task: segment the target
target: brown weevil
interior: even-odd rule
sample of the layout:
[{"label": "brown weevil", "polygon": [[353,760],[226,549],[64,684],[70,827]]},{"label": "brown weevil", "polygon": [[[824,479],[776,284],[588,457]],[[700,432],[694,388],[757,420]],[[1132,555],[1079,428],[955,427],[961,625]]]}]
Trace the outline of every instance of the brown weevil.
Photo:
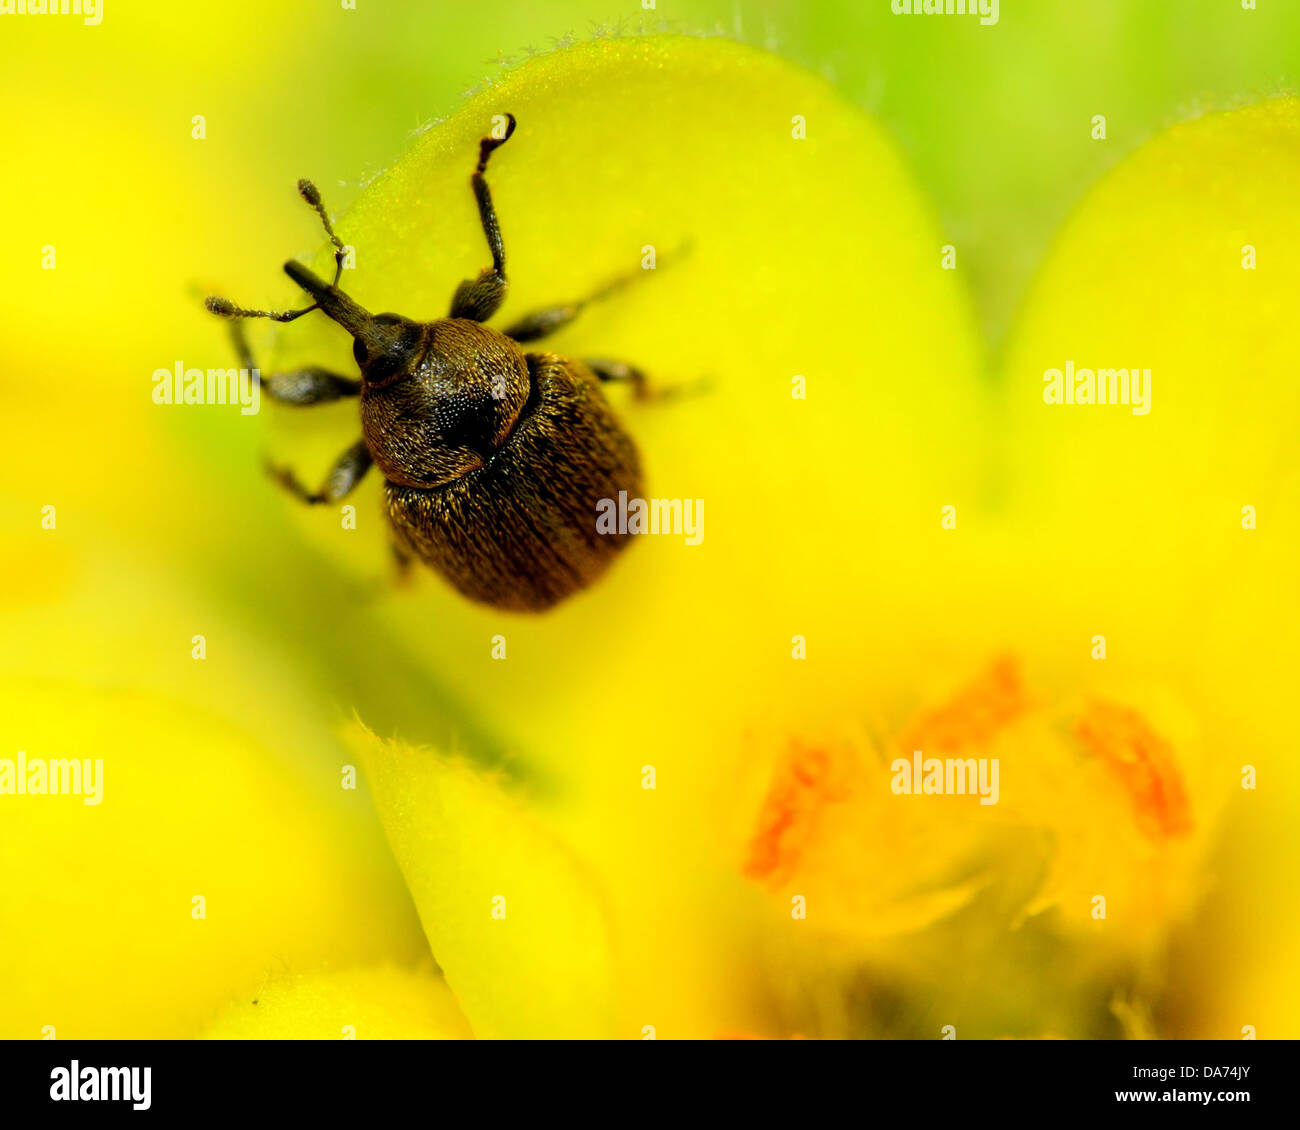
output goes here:
[{"label": "brown weevil", "polygon": [[507,610],[543,611],[591,584],[606,570],[631,535],[597,533],[595,517],[601,499],[641,496],[639,454],[605,399],[600,382],[629,381],[640,398],[648,395],[644,373],[624,363],[575,359],[520,348],[570,323],[588,303],[608,295],[629,281],[621,278],[585,300],[536,310],[500,332],[482,324],[501,307],[507,288],[504,245],[485,174],[489,156],[515,132],[515,117],[508,115],[502,137],[483,137],[471,182],[493,264],[456,288],[448,317],[424,323],[391,312],[371,315],[338,287],[346,254],[314,185],[300,180],[299,193],[316,211],[335,250],[336,269],[329,284],[292,259],[283,269],[315,301],[303,309],[282,312],[244,309],[225,299],[209,298],[205,304],[212,313],[231,319],[242,366],[255,373],[241,319],[264,316],[284,323],[318,309],[351,333],[360,380],[316,367],[260,376],[262,387],[273,400],[303,407],[358,395],[363,437],[341,455],[318,491],[307,490],[289,470],[272,470],[281,485],[308,505],[341,501],[375,464],[385,479],[386,502],[399,562],[417,556],[472,600]]}]

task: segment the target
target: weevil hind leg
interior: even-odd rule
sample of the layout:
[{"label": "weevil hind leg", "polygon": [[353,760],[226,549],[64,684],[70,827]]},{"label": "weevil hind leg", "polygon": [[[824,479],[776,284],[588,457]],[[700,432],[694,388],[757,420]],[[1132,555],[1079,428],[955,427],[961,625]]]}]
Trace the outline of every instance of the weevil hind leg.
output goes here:
[{"label": "weevil hind leg", "polygon": [[516,121],[513,115],[506,114],[507,124],[503,137],[485,137],[480,140],[478,161],[471,179],[483,229],[493,261],[491,266],[483,270],[476,278],[463,281],[454,293],[449,316],[483,322],[490,318],[499,308],[504,299],[507,287],[504,245],[490,190],[485,175],[491,153],[506,142],[514,132]]},{"label": "weevil hind leg", "polygon": [[415,555],[394,531],[390,538],[390,553],[392,564],[392,579],[393,587],[399,589],[409,588],[412,582],[414,573]]},{"label": "weevil hind leg", "polygon": [[313,492],[302,483],[291,469],[267,462],[267,471],[281,487],[305,504],[314,505],[336,502],[347,496],[361,481],[372,464],[372,459],[364,440],[360,440],[345,451],[336,461],[320,488]]},{"label": "weevil hind leg", "polygon": [[279,402],[296,406],[311,406],[359,395],[361,390],[361,381],[318,367],[311,367],[263,375],[254,360],[242,320],[231,321],[231,336],[241,366],[251,374],[259,374],[255,379],[268,396]]}]

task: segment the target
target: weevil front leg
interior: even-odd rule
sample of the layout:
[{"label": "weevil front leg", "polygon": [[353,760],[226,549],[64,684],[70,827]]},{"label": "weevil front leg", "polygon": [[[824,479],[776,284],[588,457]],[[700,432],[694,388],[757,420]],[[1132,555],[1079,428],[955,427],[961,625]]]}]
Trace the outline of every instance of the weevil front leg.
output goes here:
[{"label": "weevil front leg", "polygon": [[513,115],[507,114],[507,125],[503,136],[499,138],[489,136],[481,139],[478,160],[471,182],[479,210],[481,223],[493,260],[492,266],[483,270],[477,278],[463,281],[453,295],[450,317],[484,322],[494,314],[504,299],[507,287],[504,246],[489,187],[484,176],[491,153],[507,141],[515,129],[516,121]]},{"label": "weevil front leg", "polygon": [[336,502],[347,496],[361,481],[372,464],[372,458],[364,440],[359,440],[338,458],[319,490],[313,492],[304,486],[291,469],[267,463],[267,471],[282,487],[305,504],[312,505]]},{"label": "weevil front leg", "polygon": [[[318,367],[309,367],[301,369],[272,374],[261,374],[259,383],[268,396],[277,401],[296,406],[310,406],[359,395],[361,388],[361,381]],[[231,336],[241,366],[251,373],[261,373],[252,356],[242,320],[231,321]]]}]

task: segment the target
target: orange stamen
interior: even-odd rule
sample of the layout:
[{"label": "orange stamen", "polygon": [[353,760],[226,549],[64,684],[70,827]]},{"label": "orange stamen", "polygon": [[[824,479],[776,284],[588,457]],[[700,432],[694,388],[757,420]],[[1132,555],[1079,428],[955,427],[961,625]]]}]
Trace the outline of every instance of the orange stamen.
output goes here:
[{"label": "orange stamen", "polygon": [[1137,711],[1104,701],[1092,702],[1076,727],[1078,736],[1121,782],[1132,798],[1140,827],[1148,837],[1186,835],[1192,828],[1189,803],[1173,746],[1157,734]]}]

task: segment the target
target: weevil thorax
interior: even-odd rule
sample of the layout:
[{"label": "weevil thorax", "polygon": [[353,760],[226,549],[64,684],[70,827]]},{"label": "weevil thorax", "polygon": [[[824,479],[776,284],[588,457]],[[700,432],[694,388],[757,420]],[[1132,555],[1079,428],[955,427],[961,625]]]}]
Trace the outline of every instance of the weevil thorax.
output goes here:
[{"label": "weevil thorax", "polygon": [[369,336],[357,335],[355,353],[361,366],[363,382],[361,404],[363,433],[375,462],[389,481],[415,487],[435,487],[484,465],[507,440],[528,400],[531,381],[523,350],[509,338],[472,320],[453,318],[418,324],[396,315],[378,315],[372,320],[374,345]]}]

